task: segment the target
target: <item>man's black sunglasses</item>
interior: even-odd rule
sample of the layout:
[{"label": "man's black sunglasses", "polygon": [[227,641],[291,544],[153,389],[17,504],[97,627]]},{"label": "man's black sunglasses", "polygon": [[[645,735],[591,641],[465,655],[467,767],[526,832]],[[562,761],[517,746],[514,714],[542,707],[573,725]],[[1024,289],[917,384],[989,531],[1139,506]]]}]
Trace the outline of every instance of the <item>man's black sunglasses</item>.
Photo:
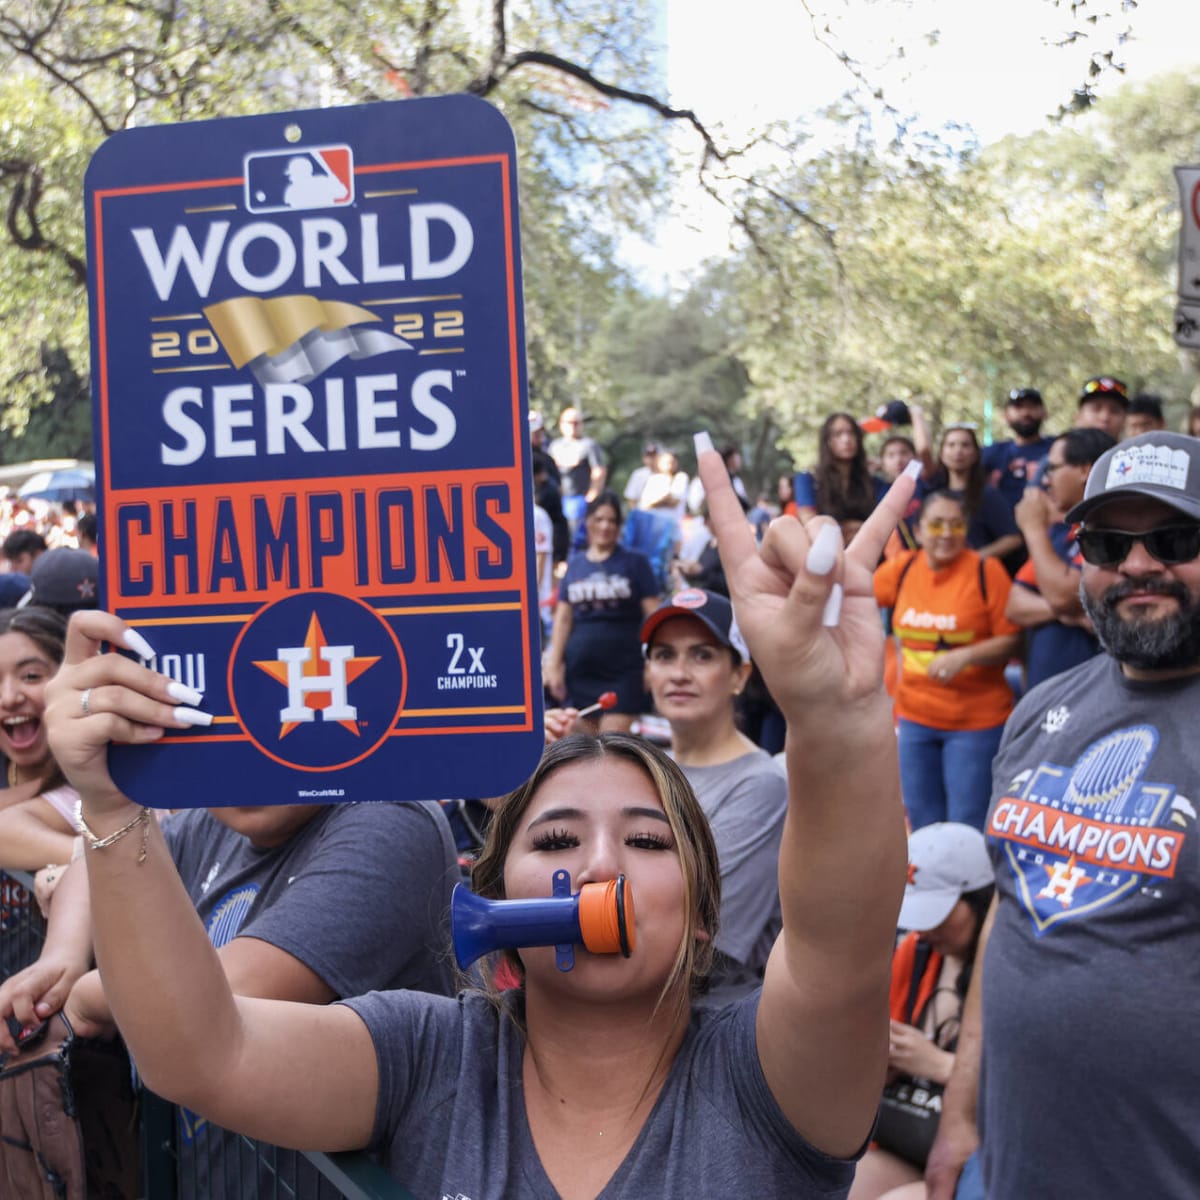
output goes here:
[{"label": "man's black sunglasses", "polygon": [[1105,529],[1081,528],[1078,532],[1077,539],[1081,555],[1091,565],[1114,567],[1123,562],[1136,542],[1140,542],[1154,559],[1165,565],[1175,565],[1194,561],[1200,554],[1200,523],[1163,526],[1139,533]]}]

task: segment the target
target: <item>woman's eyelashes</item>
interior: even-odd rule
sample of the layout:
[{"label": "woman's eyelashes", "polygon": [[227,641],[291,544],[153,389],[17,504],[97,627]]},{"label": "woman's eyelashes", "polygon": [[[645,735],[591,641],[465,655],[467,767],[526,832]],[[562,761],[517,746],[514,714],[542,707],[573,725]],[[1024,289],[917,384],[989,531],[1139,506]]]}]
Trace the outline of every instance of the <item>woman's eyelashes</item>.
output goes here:
[{"label": "woman's eyelashes", "polygon": [[579,838],[567,830],[552,828],[536,835],[532,842],[534,850],[553,851],[573,848],[579,845]]},{"label": "woman's eyelashes", "polygon": [[628,835],[626,839],[626,844],[635,848],[653,850],[672,850],[674,846],[672,839],[667,835],[650,831]]},{"label": "woman's eyelashes", "polygon": [[[532,846],[534,850],[551,852],[575,848],[581,843],[579,837],[565,828],[552,828],[536,835],[533,840]],[[627,834],[625,844],[633,848],[657,851],[674,849],[674,843],[670,836],[656,831],[646,831]]]}]

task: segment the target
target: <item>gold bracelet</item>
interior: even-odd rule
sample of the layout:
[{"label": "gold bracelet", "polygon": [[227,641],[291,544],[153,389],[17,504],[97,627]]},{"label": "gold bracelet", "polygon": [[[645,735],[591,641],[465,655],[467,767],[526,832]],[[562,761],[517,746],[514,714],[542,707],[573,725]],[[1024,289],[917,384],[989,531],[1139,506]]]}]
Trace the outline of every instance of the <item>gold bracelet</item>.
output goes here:
[{"label": "gold bracelet", "polygon": [[125,825],[114,832],[102,838],[98,838],[88,827],[82,815],[82,799],[75,808],[75,824],[78,832],[86,841],[90,850],[101,850],[120,840],[141,824],[142,828],[142,844],[138,859],[139,865],[145,862],[147,856],[150,820],[150,809],[142,806],[136,816]]}]

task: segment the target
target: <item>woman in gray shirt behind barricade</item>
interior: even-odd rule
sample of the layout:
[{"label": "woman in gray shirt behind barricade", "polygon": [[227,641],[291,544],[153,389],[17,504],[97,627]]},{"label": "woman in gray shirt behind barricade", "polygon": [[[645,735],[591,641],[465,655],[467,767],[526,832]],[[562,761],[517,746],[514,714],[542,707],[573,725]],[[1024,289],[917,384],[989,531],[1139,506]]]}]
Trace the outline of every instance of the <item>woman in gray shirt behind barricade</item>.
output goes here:
[{"label": "woman in gray shirt behind barricade", "polygon": [[703,589],[687,588],[676,592],[643,623],[641,634],[646,660],[646,683],[658,713],[668,721],[671,731],[671,754],[692,787],[712,829],[719,860],[722,892],[721,927],[702,1003],[716,1008],[760,986],[763,972],[779,926],[779,904],[776,867],[787,806],[787,779],[781,766],[737,729],[734,706],[752,671],[750,656],[727,597]]},{"label": "woman in gray shirt behind barricade", "polygon": [[144,744],[181,725],[163,678],[118,654],[97,655],[101,641],[124,644],[125,624],[101,611],[75,615],[63,669],[50,686],[49,728],[55,755],[82,799],[97,957],[114,1015],[148,1087],[225,1126],[277,1144],[333,1150],[373,1146],[396,1178],[419,1197],[642,1198],[691,1195],[843,1197],[874,1119],[887,1061],[889,960],[907,862],[890,704],[882,686],[883,637],[872,595],[871,570],[912,492],[912,479],[901,479],[845,555],[833,521],[775,522],[760,549],[707,437],[698,457],[741,629],[788,723],[789,808],[778,865],[783,924],[759,992],[715,1012],[692,1012],[689,995],[717,930],[719,897],[712,838],[687,781],[662,753],[627,735],[569,738],[552,747],[530,781],[500,804],[475,881],[484,894],[528,899],[550,895],[552,873],[568,870],[572,888],[625,875],[636,906],[635,941],[630,958],[576,949],[574,970],[558,971],[553,946],[519,953],[522,984],[495,1005],[479,993],[454,999],[391,991],[324,1008],[233,996],[153,822],[115,788],[105,766],[109,739]]}]

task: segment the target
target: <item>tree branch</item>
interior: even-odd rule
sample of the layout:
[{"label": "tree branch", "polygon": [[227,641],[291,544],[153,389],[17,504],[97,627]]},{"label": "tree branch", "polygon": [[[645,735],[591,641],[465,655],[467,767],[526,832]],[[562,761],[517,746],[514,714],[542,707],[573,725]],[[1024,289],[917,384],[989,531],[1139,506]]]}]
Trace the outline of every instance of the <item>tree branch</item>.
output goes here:
[{"label": "tree branch", "polygon": [[708,129],[691,109],[678,109],[650,94],[621,87],[600,78],[590,70],[560,56],[542,51],[529,50],[516,53],[502,62],[498,70],[492,69],[469,84],[466,90],[476,95],[487,96],[509,76],[528,65],[537,65],[549,68],[579,81],[606,98],[621,100],[643,107],[668,120],[678,120],[690,125],[705,145],[702,166],[713,160],[723,163],[727,161],[727,152],[721,149]]}]

